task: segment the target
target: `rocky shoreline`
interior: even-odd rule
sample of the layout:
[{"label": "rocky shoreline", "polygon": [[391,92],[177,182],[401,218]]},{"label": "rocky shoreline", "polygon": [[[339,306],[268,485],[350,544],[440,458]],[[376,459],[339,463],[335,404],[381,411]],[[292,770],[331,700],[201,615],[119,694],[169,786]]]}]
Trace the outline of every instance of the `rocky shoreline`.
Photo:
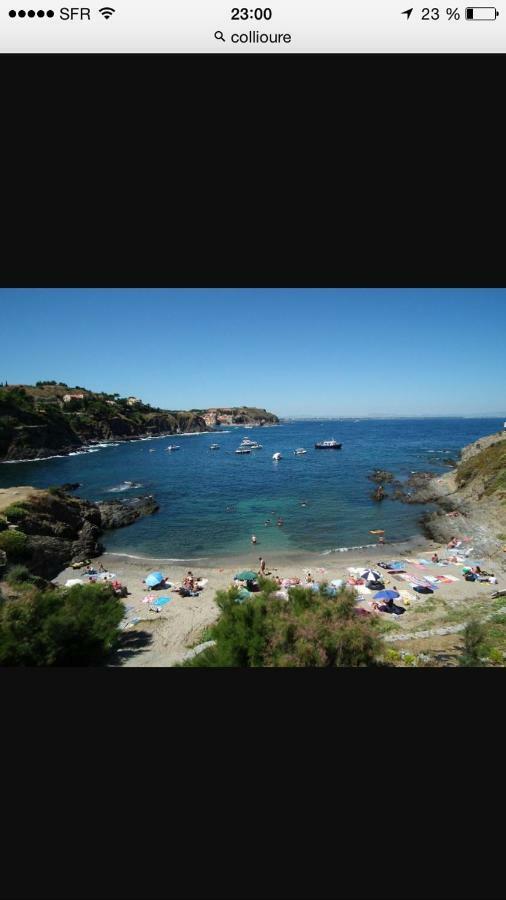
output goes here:
[{"label": "rocky shoreline", "polygon": [[[426,504],[433,503],[439,506],[437,510],[422,517],[421,523],[426,536],[440,543],[449,543],[453,538],[466,540],[474,548],[476,556],[484,555],[496,559],[502,568],[506,570],[506,556],[503,549],[506,545],[506,491],[498,491],[491,488],[487,481],[487,461],[484,456],[491,448],[506,447],[506,433],[500,432],[481,439],[463,448],[456,468],[442,475],[431,473],[417,473],[412,484],[413,490],[403,502]],[[475,457],[475,469],[466,478],[466,464]]]},{"label": "rocky shoreline", "polygon": [[34,574],[51,580],[64,568],[75,562],[99,556],[105,551],[100,539],[104,531],[127,526],[143,516],[155,513],[160,508],[154,497],[150,495],[124,500],[110,500],[96,503],[78,498],[61,489],[39,490],[28,487],[0,490],[0,542],[4,547],[9,563],[23,563]]}]

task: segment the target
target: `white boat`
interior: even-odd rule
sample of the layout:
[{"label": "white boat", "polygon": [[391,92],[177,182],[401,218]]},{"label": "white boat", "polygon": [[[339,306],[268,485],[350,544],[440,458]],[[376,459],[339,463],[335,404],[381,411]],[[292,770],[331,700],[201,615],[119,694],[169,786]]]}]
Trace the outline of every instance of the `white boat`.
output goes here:
[{"label": "white boat", "polygon": [[211,450],[216,450],[220,448],[220,445],[216,444],[213,444],[209,446]]},{"label": "white boat", "polygon": [[276,461],[280,460],[282,457],[281,453],[279,452],[277,452],[273,454],[272,459]]},{"label": "white boat", "polygon": [[234,453],[243,455],[244,454],[250,454],[252,449],[244,447],[240,447],[234,451],[236,452]]},{"label": "white boat", "polygon": [[315,443],[315,449],[341,449],[342,443],[338,442],[334,439],[322,441]]},{"label": "white boat", "polygon": [[250,448],[251,450],[262,449],[263,447],[259,443],[255,442],[253,443],[251,443]]},{"label": "white boat", "polygon": [[255,442],[250,439],[246,437],[242,439],[241,446],[250,446],[255,443]]},{"label": "white boat", "polygon": [[172,451],[180,449],[178,445],[170,445],[165,449],[168,451]]},{"label": "white boat", "polygon": [[150,451],[148,452],[156,452],[156,448],[152,448],[148,450]]},{"label": "white boat", "polygon": [[302,455],[307,453],[307,450],[303,448],[298,448],[294,450],[294,454],[297,455]]}]

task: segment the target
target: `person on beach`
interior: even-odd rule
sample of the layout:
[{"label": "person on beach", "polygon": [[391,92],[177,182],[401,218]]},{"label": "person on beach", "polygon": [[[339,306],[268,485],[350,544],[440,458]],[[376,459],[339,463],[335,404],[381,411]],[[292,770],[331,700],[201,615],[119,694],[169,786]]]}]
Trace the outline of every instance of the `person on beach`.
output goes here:
[{"label": "person on beach", "polygon": [[311,584],[313,580],[312,576],[310,572],[307,572],[305,580],[306,585],[307,584]]},{"label": "person on beach", "polygon": [[453,537],[447,545],[448,550],[449,549],[452,549],[456,547],[458,542],[456,537]]},{"label": "person on beach", "polygon": [[102,564],[103,563],[99,563],[98,571],[101,573],[107,572],[106,571],[106,570]]},{"label": "person on beach", "polygon": [[266,564],[264,559],[261,557],[259,558],[260,566],[260,573],[263,577],[265,574]]},{"label": "person on beach", "polygon": [[257,543],[257,539],[255,535],[252,535],[251,540],[252,543],[255,544]]},{"label": "person on beach", "polygon": [[438,563],[439,561],[438,553],[436,551],[431,558],[433,563]]}]

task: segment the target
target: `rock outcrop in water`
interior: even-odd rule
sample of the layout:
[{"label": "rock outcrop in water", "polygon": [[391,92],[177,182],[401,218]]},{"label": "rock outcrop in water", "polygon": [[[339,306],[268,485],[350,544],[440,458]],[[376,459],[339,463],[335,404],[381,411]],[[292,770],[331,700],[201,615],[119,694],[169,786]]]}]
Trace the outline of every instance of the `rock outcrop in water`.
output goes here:
[{"label": "rock outcrop in water", "polygon": [[205,431],[220,424],[274,424],[279,418],[265,410],[245,407],[213,410],[170,411],[152,407],[136,398],[122,398],[117,394],[95,393],[82,388],[69,389],[67,385],[51,382],[28,386],[21,385],[0,388],[0,461],[12,461],[24,459],[39,459],[84,450],[97,443],[133,440],[142,437]]},{"label": "rock outcrop in water", "polygon": [[23,487],[0,491],[0,551],[6,552],[8,563],[23,563],[35,574],[50,579],[71,563],[101,555],[104,549],[99,540],[104,530],[129,525],[140,517],[155,512],[160,508],[152,496],[140,497],[122,501],[116,500],[95,503],[71,496],[60,489],[46,491]]}]

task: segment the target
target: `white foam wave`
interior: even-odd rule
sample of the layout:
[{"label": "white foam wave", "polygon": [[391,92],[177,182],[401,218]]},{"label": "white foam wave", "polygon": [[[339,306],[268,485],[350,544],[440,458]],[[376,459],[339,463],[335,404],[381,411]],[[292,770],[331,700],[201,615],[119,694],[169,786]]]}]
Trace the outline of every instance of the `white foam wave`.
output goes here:
[{"label": "white foam wave", "polygon": [[123,484],[110,488],[105,492],[122,492],[143,487],[143,485],[139,483],[133,482],[134,483],[126,482],[121,483]]},{"label": "white foam wave", "polygon": [[340,547],[323,551],[320,555],[324,556],[329,555],[336,552],[345,552],[353,550],[357,550],[366,549],[379,546],[375,542],[374,544],[358,545],[351,546],[347,547]]},{"label": "white foam wave", "polygon": [[186,562],[194,562],[207,561],[210,557],[191,558],[187,557],[183,558],[171,558],[167,557],[161,558],[147,557],[124,553],[116,552],[112,550],[110,551],[106,550],[106,554],[117,557],[122,557],[149,562],[165,562],[169,563]]}]

